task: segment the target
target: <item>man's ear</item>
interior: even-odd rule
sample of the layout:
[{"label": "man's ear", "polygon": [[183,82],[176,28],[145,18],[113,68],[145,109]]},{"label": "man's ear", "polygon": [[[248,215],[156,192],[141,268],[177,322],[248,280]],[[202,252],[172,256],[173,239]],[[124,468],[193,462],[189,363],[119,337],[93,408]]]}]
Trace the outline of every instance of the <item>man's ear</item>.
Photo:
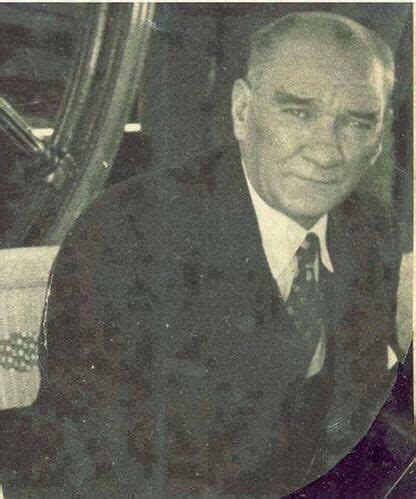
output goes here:
[{"label": "man's ear", "polygon": [[232,96],[232,114],[234,133],[236,139],[240,141],[244,139],[246,135],[248,114],[251,97],[251,90],[245,80],[239,79],[234,82]]}]

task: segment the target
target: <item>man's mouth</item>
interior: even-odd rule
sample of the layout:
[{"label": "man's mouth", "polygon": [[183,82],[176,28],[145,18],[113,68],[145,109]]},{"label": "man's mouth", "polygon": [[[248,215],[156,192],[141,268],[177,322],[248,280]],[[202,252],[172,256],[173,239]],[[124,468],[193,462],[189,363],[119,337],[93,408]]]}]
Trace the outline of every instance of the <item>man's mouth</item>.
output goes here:
[{"label": "man's mouth", "polygon": [[293,174],[293,176],[297,178],[308,182],[326,185],[333,185],[339,183],[340,180],[338,176],[337,177],[331,176],[315,176],[309,176],[297,174]]}]

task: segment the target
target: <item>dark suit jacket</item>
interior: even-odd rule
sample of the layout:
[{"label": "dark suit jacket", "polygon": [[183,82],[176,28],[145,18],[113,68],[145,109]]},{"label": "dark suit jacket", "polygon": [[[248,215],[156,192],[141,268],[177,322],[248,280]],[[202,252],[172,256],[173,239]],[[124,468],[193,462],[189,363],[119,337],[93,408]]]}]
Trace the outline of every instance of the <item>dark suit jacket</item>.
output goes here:
[{"label": "dark suit jacket", "polygon": [[[302,406],[302,418],[290,401],[305,395],[302,343],[295,335],[262,249],[258,228],[236,147],[215,153],[169,175],[151,175],[122,184],[104,195],[80,218],[64,244],[54,270],[41,358],[42,386],[36,406],[20,418],[19,441],[7,463],[8,470],[21,470],[14,476],[48,486],[55,485],[93,493],[101,487],[117,498],[134,491],[143,496],[166,497],[197,493],[280,495],[325,471],[325,460],[330,455],[340,458],[360,439],[385,401],[395,373],[387,371],[387,345],[394,336],[394,320],[399,261],[396,238],[390,219],[376,202],[353,195],[329,215],[328,244],[336,272],[322,276],[327,298],[328,352],[321,393],[326,399]],[[306,461],[291,448],[304,441]],[[307,436],[319,427],[322,435],[310,445]]]}]

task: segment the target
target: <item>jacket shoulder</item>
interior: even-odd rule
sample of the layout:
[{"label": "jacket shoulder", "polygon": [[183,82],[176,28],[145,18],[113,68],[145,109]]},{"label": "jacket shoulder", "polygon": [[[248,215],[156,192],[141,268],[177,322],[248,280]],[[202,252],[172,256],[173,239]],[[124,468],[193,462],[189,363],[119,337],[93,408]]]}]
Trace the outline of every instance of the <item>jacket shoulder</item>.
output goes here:
[{"label": "jacket shoulder", "polygon": [[144,215],[157,205],[160,194],[156,186],[156,180],[153,175],[142,175],[111,187],[93,201],[85,211],[81,214],[67,234],[63,246],[76,244],[83,246],[94,243],[107,241],[113,245],[126,245],[129,241],[128,233],[134,229],[132,219],[140,219],[140,215]]},{"label": "jacket shoulder", "polygon": [[197,155],[183,164],[180,168],[170,170],[169,175],[179,189],[185,189],[189,186],[189,190],[194,192],[211,191],[215,189],[218,178],[221,174],[223,169],[228,167],[233,163],[241,161],[237,144],[228,144],[204,154]]}]

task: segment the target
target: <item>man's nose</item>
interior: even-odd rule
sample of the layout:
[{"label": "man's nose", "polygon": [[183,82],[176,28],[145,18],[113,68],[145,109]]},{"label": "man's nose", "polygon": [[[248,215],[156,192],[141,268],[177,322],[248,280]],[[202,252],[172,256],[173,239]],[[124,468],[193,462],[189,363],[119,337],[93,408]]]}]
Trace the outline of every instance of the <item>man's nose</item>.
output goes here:
[{"label": "man's nose", "polygon": [[336,167],[344,160],[344,156],[341,142],[337,128],[336,120],[330,116],[325,116],[317,121],[316,124],[311,132],[310,140],[307,148],[306,155],[308,159],[319,166],[327,168]]}]

